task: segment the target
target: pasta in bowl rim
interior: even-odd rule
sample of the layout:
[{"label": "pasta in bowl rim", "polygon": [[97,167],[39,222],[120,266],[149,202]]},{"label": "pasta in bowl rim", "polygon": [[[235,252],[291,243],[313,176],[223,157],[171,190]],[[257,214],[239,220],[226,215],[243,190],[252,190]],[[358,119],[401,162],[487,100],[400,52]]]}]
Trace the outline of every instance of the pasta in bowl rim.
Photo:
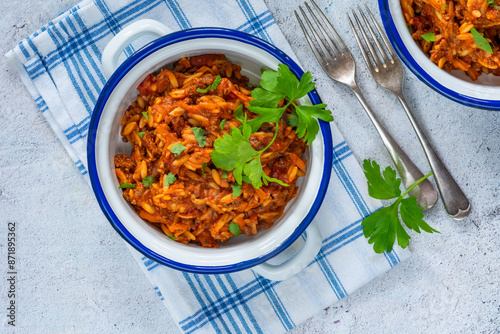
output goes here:
[{"label": "pasta in bowl rim", "polygon": [[500,77],[482,75],[474,82],[461,71],[456,70],[450,73],[440,68],[427,57],[412,38],[405,21],[402,10],[400,0],[378,0],[379,8],[384,27],[390,41],[396,52],[401,59],[407,66],[420,80],[439,93],[448,98],[454,101],[467,106],[491,110],[500,110]]},{"label": "pasta in bowl rim", "polygon": [[[101,117],[110,124],[104,115],[113,113],[106,109],[109,102],[117,98],[112,95],[121,89],[120,85],[129,77],[141,72],[142,80],[147,74],[172,62],[165,59],[165,52],[175,61],[182,57],[178,50],[166,51],[167,47],[171,49],[186,47],[192,51],[197,47],[201,49],[194,52],[199,55],[217,49],[217,42],[222,43],[219,47],[231,49],[244,48],[238,52],[247,55],[257,51],[263,58],[270,57],[278,64],[285,63],[296,76],[301,77],[303,72],[295,62],[280,50],[258,38],[241,32],[218,28],[197,28],[169,34],[152,42],[127,59],[113,74],[101,92],[93,114],[89,131],[88,148],[89,173],[95,194],[101,208],[114,228],[131,245],[145,255],[158,262],[179,270],[200,273],[223,273],[237,271],[256,266],[275,256],[291,245],[307,228],[316,214],[324,198],[331,174],[332,152],[332,142],[330,126],[326,122],[320,121],[320,133],[313,143],[316,155],[315,170],[308,169],[308,173],[315,173],[311,178],[317,180],[311,193],[309,188],[308,198],[302,196],[301,202],[291,203],[286,217],[280,219],[294,221],[295,225],[287,227],[288,235],[272,233],[274,226],[251,237],[251,243],[243,241],[235,245],[222,245],[219,259],[217,250],[203,248],[204,255],[200,255],[200,251],[192,247],[202,247],[183,245],[167,239],[154,239],[144,242],[145,237],[136,234],[123,219],[128,214],[117,211],[115,202],[118,188],[116,177],[112,186],[106,185],[107,180],[103,180],[103,159],[98,160],[103,148],[99,145],[107,142],[99,139],[99,131],[103,132]],[[302,216],[294,217],[296,205],[302,203],[307,209]],[[315,104],[321,103],[316,91],[311,91],[308,98]],[[173,251],[179,251],[179,247],[185,247],[184,258],[179,258]],[[117,108],[114,112],[120,120],[124,109]],[[199,258],[195,261],[185,257],[187,253]],[[238,253],[233,256],[238,260],[231,260],[231,249]],[[257,246],[255,250],[249,250],[249,245]],[[112,165],[107,161],[104,170]],[[227,50],[216,51],[228,55]],[[170,243],[166,249],[163,240]],[[155,68],[151,71],[150,64],[154,64]],[[240,64],[244,70],[246,65]],[[322,154],[318,161],[318,153]],[[156,64],[150,59],[156,59]],[[149,61],[149,65],[142,64]],[[165,249],[171,252],[166,254]]]}]

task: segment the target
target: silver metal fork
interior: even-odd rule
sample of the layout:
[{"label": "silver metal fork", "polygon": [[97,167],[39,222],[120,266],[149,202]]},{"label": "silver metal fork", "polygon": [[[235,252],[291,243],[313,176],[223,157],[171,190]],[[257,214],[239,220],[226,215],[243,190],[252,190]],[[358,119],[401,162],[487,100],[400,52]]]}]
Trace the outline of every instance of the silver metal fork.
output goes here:
[{"label": "silver metal fork", "polygon": [[[354,93],[366,111],[370,119],[374,125],[387,149],[392,159],[405,187],[408,188],[418,180],[423,177],[422,173],[409,158],[381,123],[373,111],[372,111],[357,85],[355,77],[355,70],[356,66],[352,55],[344,43],[328,20],[313,0],[311,0],[320,18],[313,12],[308,4],[304,3],[307,10],[315,22],[317,28],[315,28],[300,5],[299,9],[312,35],[307,30],[302,20],[295,10],[296,17],[313,52],[324,71],[328,74],[330,78],[350,88]],[[432,207],[437,201],[438,194],[430,181],[427,179],[411,190],[410,195],[417,197],[417,204],[424,210]],[[319,36],[317,31],[321,32],[328,45],[328,47]],[[328,29],[333,39],[328,34],[324,27]],[[319,49],[314,45],[313,38],[318,45]]]},{"label": "silver metal fork", "polygon": [[[347,15],[351,27],[364,59],[376,82],[382,87],[396,95],[403,106],[406,113],[422,146],[431,168],[435,177],[436,183],[446,210],[451,217],[458,220],[466,218],[470,212],[470,203],[465,195],[448,171],[437,155],[421,129],[406,102],[403,93],[403,71],[402,66],[394,50],[369,9],[365,4],[366,10],[370,18],[371,24],[359,6],[358,9],[364,25],[362,24],[355,11],[352,10],[353,17],[366,45],[368,50],[364,47],[349,15]],[[373,28],[373,27],[378,31],[378,38]],[[373,38],[371,43],[368,33]]]}]

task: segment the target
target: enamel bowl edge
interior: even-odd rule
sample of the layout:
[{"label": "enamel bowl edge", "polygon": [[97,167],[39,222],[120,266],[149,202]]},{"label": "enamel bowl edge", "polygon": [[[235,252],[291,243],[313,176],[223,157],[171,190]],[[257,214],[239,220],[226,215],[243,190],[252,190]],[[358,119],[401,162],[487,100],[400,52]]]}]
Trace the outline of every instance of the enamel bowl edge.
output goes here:
[{"label": "enamel bowl edge", "polygon": [[448,98],[454,101],[467,106],[491,110],[500,110],[500,77],[489,75],[482,75],[474,82],[461,71],[453,71],[449,73],[441,69],[428,58],[417,45],[410,35],[401,9],[400,0],[378,0],[379,8],[385,30],[392,45],[401,59],[407,66],[420,80],[439,93]]},{"label": "enamel bowl edge", "polygon": [[[224,53],[230,61],[242,66],[242,74],[247,76],[252,83],[258,83],[261,67],[276,69],[279,63],[285,63],[298,78],[303,74],[299,66],[289,57],[277,48],[258,38],[241,32],[218,28],[196,28],[170,34],[154,41],[147,45],[123,62],[104,87],[96,104],[90,125],[88,139],[88,157],[89,173],[93,189],[99,204],[111,224],[126,241],[146,256],[160,263],[179,270],[200,273],[222,273],[238,271],[263,263],[281,252],[293,243],[305,230],[316,214],[324,198],[331,174],[332,152],[332,142],[330,125],[320,120],[320,131],[316,139],[307,151],[307,175],[297,182],[299,189],[297,197],[287,204],[284,215],[270,229],[260,230],[255,236],[231,238],[229,242],[216,249],[204,248],[194,245],[185,245],[172,241],[157,228],[139,218],[131,206],[123,199],[121,190],[114,174],[113,158],[116,153],[130,153],[131,148],[130,144],[122,142],[119,133],[119,124],[124,110],[137,95],[136,87],[147,75],[183,57],[211,53]],[[315,90],[300,102],[317,104],[321,102]]]}]

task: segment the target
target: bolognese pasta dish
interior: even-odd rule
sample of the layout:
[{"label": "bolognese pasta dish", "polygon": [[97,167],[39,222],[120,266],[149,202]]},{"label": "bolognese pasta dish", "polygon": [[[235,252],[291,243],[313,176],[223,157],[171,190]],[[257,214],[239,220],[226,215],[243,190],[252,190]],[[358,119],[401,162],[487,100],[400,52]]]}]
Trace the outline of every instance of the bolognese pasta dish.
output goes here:
[{"label": "bolognese pasta dish", "polygon": [[[168,237],[185,244],[192,242],[205,247],[214,247],[241,233],[248,236],[256,234],[259,228],[269,228],[283,213],[286,205],[297,193],[296,180],[306,174],[306,160],[301,158],[307,146],[287,119],[291,114],[290,108],[286,107],[277,123],[261,122],[252,134],[246,130],[244,123],[253,121],[258,115],[248,109],[252,98],[251,93],[254,88],[241,73],[241,67],[228,61],[224,55],[210,54],[183,58],[173,64],[173,70],[163,69],[157,73],[148,75],[138,87],[139,94],[125,112],[121,122],[121,137],[133,146],[131,155],[119,154],[114,157],[115,172],[123,191],[123,196],[134,208],[140,217],[158,226]],[[212,158],[216,141],[230,134],[247,136],[249,146],[260,154],[252,162],[258,163],[257,169],[245,168],[245,174],[252,176],[252,170],[263,170],[263,185],[255,187],[244,174],[243,181],[237,182],[238,173],[217,167]],[[239,146],[235,146],[234,158],[242,154]],[[277,107],[284,105],[281,99]]]},{"label": "bolognese pasta dish", "polygon": [[500,0],[401,0],[403,15],[411,31],[412,36],[424,52],[429,55],[431,60],[441,68],[448,71],[455,70],[462,70],[474,81],[483,73],[500,76],[500,52],[499,48],[500,38]]}]

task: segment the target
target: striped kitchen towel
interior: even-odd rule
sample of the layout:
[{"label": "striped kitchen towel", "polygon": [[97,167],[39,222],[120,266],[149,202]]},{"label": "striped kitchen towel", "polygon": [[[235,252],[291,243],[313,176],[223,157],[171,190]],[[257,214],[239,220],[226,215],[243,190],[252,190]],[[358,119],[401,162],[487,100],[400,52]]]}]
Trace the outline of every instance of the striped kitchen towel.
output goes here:
[{"label": "striped kitchen towel", "polygon": [[[155,263],[130,247],[130,251],[153,284],[155,290],[179,325],[180,330],[186,333],[281,333],[289,330],[386,271],[399,262],[408,257],[409,253],[398,248],[390,253],[376,254],[363,236],[360,224],[363,218],[380,207],[381,203],[368,196],[363,172],[335,125],[331,124],[333,135],[333,152],[332,177],[324,203],[315,219],[319,223],[323,237],[322,247],[318,256],[304,271],[284,281],[270,281],[249,270],[231,274],[203,275],[181,272]],[[175,31],[193,27],[216,26],[240,30],[257,36],[275,45],[294,58],[291,49],[262,0],[229,0],[225,1],[207,0],[194,4],[187,0],[84,0],[62,14],[19,44],[7,54],[36,103],[84,177],[88,180],[86,151],[87,131],[94,106],[105,81],[100,60],[102,51],[109,40],[125,26],[136,20],[147,18],[159,20]],[[129,56],[148,41],[146,37],[135,42],[125,50],[123,57]],[[301,246],[304,238],[300,238],[278,257],[283,259]],[[103,226],[107,223],[103,215]]]}]

